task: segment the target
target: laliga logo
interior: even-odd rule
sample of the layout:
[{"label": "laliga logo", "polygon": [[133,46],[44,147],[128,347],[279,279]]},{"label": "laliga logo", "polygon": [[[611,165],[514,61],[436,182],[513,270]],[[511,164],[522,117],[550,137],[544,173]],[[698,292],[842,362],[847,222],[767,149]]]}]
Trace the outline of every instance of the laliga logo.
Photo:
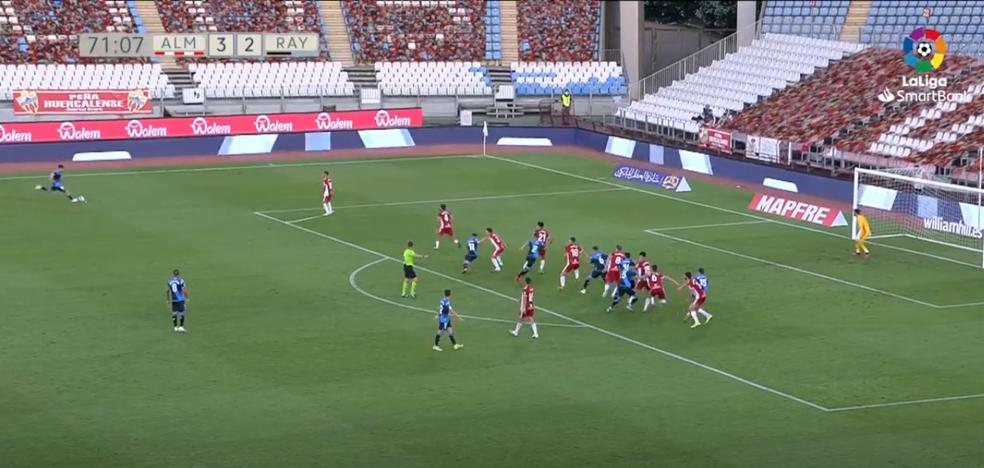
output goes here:
[{"label": "laliga logo", "polygon": [[392,127],[406,127],[411,125],[411,122],[409,118],[396,116],[392,116],[385,110],[379,110],[375,116],[375,120],[377,127],[383,128]]},{"label": "laliga logo", "polygon": [[321,130],[342,130],[351,129],[355,126],[351,120],[335,119],[333,120],[330,114],[325,112],[323,112],[317,115],[315,120],[317,128]]},{"label": "laliga logo", "polygon": [[127,102],[127,107],[130,112],[135,112],[145,110],[145,107],[150,99],[147,90],[134,90],[129,92]]},{"label": "laliga logo", "polygon": [[130,120],[125,127],[128,137],[133,138],[143,138],[166,137],[168,133],[167,128],[160,128],[149,125],[145,127],[140,120]]},{"label": "laliga logo", "polygon": [[3,125],[0,125],[0,143],[8,143],[31,142],[34,136],[30,133],[18,132],[15,130],[10,130],[9,132],[5,129]]},{"label": "laliga logo", "polygon": [[211,135],[230,134],[232,130],[230,125],[221,125],[214,123],[210,123],[203,117],[196,117],[191,124],[192,133],[195,135]]},{"label": "laliga logo", "polygon": [[97,130],[86,130],[85,128],[77,129],[72,122],[63,122],[59,127],[57,131],[61,140],[82,140],[97,139],[101,138],[101,132]]},{"label": "laliga logo", "polygon": [[905,54],[904,62],[919,73],[924,73],[938,69],[941,65],[947,51],[947,45],[939,32],[933,29],[920,27],[912,31],[910,35],[903,39],[902,49]]},{"label": "laliga logo", "polygon": [[260,115],[255,120],[254,125],[257,131],[261,133],[268,133],[291,132],[293,129],[293,124],[289,122],[271,121],[270,118],[265,115]]},{"label": "laliga logo", "polygon": [[25,111],[33,114],[38,112],[39,108],[39,100],[35,91],[20,91],[18,96],[16,99],[17,104]]}]

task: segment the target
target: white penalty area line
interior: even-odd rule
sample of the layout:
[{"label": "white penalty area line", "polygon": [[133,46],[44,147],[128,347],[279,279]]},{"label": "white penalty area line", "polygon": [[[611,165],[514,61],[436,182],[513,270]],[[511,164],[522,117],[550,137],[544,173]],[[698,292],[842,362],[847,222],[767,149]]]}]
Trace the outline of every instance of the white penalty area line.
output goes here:
[{"label": "white penalty area line", "polygon": [[[683,362],[790,401],[824,412],[829,412],[828,408],[818,404],[752,381],[728,372],[686,357],[648,344],[554,311],[540,306],[541,311],[556,317],[630,344],[655,352],[667,357]],[[354,243],[311,229],[259,212],[253,214],[271,221],[317,236],[390,261],[401,262],[397,258],[378,252]],[[502,298],[516,303],[516,298],[488,288],[423,267],[417,266],[418,269],[446,279]]]},{"label": "white penalty area line", "polygon": [[[425,200],[346,205],[335,207],[336,210],[364,208],[405,206],[415,205],[460,202],[481,201],[526,198],[555,196],[585,194],[592,193],[625,191],[625,188],[606,188],[602,189],[593,189],[549,192],[527,193],[482,196]],[[258,211],[265,214],[309,211],[321,211],[321,207],[308,207],[302,208]],[[290,223],[297,223],[325,217],[323,214],[286,221]]]},{"label": "white penalty area line", "polygon": [[697,225],[681,226],[669,227],[653,228],[646,231],[657,231],[661,232],[681,230],[690,230],[712,228],[748,225],[763,224],[767,222],[763,220],[752,220],[750,221],[745,221],[722,223]]},{"label": "white penalty area line", "polygon": [[[632,191],[708,209],[794,228],[843,239],[851,240],[850,236],[765,217],[704,203],[659,192],[653,191],[630,185],[613,182],[604,178],[594,178],[531,163],[493,155],[486,155],[485,158],[493,159],[512,164],[519,165],[589,182],[615,187],[622,187]],[[975,264],[928,253],[887,244],[869,242],[870,244],[885,248],[936,259],[942,261],[966,266],[976,269],[980,269],[980,264]],[[964,305],[954,305],[959,307]]]},{"label": "white penalty area line", "polygon": [[939,305],[901,295],[891,292],[820,273],[781,263],[748,255],[683,238],[677,237],[654,230],[646,230],[644,232],[678,242],[729,255],[751,261],[784,269],[807,275],[812,276],[843,285],[879,294],[900,300],[936,309],[941,308]]},{"label": "white penalty area line", "polygon": [[[358,268],[351,273],[349,277],[349,283],[352,288],[363,295],[372,299],[394,306],[434,316],[436,311],[428,309],[398,302],[372,294],[359,286],[356,280],[357,276],[363,271],[381,263],[391,261],[387,258],[380,258]],[[459,314],[459,317],[469,319],[498,323],[515,324],[516,322],[511,320],[471,315]],[[583,326],[575,324],[564,324],[537,322],[540,326],[571,328],[584,328]]]},{"label": "white penalty area line", "polygon": [[978,399],[984,398],[984,392],[978,394],[974,394],[924,399],[890,402],[830,408],[826,411],[830,412],[842,412],[893,407],[917,405],[942,402]]},{"label": "white penalty area line", "polygon": [[[240,165],[219,165],[215,166],[166,169],[133,170],[98,172],[73,172],[70,176],[71,178],[84,177],[92,177],[138,175],[189,173],[196,173],[226,171],[262,169],[290,168],[297,167],[322,166],[329,167],[343,165],[369,164],[389,162],[427,161],[453,159],[479,159],[484,157],[480,155],[451,155],[447,156],[392,158],[359,159],[332,161],[334,160],[326,160],[292,163],[275,163]],[[45,177],[46,173],[45,174],[28,175],[0,177],[0,181],[27,180],[32,180]]]}]

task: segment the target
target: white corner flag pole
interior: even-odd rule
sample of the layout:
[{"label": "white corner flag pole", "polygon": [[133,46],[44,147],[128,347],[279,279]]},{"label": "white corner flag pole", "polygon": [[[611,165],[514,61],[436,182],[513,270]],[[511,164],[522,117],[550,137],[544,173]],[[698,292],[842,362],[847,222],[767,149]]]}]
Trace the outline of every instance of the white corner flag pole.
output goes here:
[{"label": "white corner flag pole", "polygon": [[488,128],[487,121],[483,121],[483,156],[487,156],[486,147],[486,143],[488,135]]}]

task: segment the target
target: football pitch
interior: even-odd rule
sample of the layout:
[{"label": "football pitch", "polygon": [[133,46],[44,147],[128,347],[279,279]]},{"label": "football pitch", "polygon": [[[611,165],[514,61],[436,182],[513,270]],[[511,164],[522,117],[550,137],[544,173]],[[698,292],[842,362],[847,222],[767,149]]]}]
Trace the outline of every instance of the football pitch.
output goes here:
[{"label": "football pitch", "polygon": [[[66,173],[66,185],[89,200],[83,205],[31,189],[45,176],[0,175],[0,280],[4,284],[0,353],[0,467],[116,467],[365,466],[369,467],[788,466],[978,466],[984,462],[984,287],[984,271],[960,263],[975,258],[917,242],[875,246],[870,260],[850,256],[849,229],[828,229],[748,212],[751,193],[690,180],[693,192],[677,193],[611,180],[612,163],[570,156],[530,154],[281,163]],[[670,288],[668,306],[607,313],[599,281],[581,296],[578,281],[557,290],[563,244],[572,234],[584,248],[642,250],[671,277],[704,266],[710,279],[708,309],[716,319],[693,331],[683,318],[687,293]],[[536,222],[543,220],[553,236],[545,275],[534,274],[541,339],[511,336],[520,289],[513,279]],[[508,244],[504,272],[492,274],[485,243],[471,273],[461,274],[463,251],[444,239],[439,251],[432,250],[439,203],[449,204],[460,240],[492,226]],[[462,351],[432,352],[438,297],[446,287],[463,319],[454,324]],[[188,334],[173,333],[163,290],[172,268],[180,268],[189,288]],[[401,252],[409,239],[429,258],[418,261],[418,299],[400,298]],[[337,192],[334,216],[320,217],[320,172],[330,168]]]}]

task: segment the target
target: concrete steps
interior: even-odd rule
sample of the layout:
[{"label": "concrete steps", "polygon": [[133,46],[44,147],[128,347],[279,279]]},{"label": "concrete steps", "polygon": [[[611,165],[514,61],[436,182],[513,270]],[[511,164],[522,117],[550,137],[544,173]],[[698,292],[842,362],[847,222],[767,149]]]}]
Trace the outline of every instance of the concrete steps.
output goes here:
[{"label": "concrete steps", "polygon": [[500,2],[500,21],[502,56],[502,62],[507,65],[519,61],[519,53],[518,49],[519,45],[517,19],[517,6],[513,0]]},{"label": "concrete steps", "polygon": [[[147,33],[155,34],[165,33],[166,31],[161,20],[160,13],[154,1],[137,1],[135,3],[137,12],[142,20]],[[163,71],[172,70],[180,70],[183,68],[178,65],[173,57],[162,57],[157,60]]]},{"label": "concrete steps", "polygon": [[861,31],[866,23],[870,13],[873,2],[869,0],[863,1],[855,0],[851,2],[841,33],[840,40],[843,41],[856,43],[860,41]]},{"label": "concrete steps", "polygon": [[354,64],[354,58],[350,40],[344,18],[341,2],[336,0],[321,0],[317,2],[324,24],[329,52],[333,61],[341,62],[345,66],[350,66]]}]

